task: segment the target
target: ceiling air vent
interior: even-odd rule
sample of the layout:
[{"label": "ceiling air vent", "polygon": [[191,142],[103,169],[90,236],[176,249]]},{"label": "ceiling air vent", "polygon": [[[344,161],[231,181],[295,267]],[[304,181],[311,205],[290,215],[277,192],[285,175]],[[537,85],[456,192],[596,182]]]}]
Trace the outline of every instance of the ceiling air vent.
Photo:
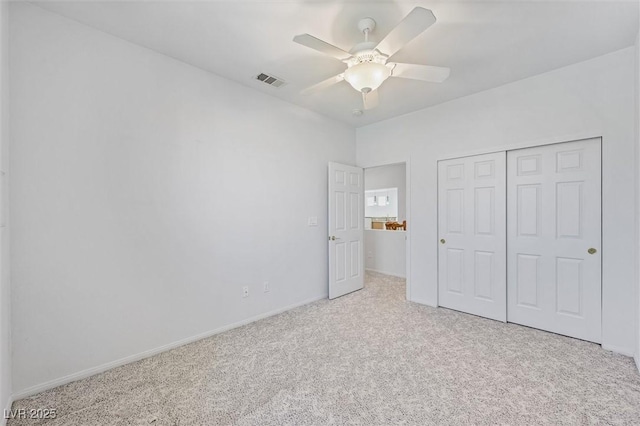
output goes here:
[{"label": "ceiling air vent", "polygon": [[270,85],[274,87],[279,87],[285,84],[286,83],[282,80],[278,78],[264,73],[259,73],[255,78],[260,81],[266,84]]}]

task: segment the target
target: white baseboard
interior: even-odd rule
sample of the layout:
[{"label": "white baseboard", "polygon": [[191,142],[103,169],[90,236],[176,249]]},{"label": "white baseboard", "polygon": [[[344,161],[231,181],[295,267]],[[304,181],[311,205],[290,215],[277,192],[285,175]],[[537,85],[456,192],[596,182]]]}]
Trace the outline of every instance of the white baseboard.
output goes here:
[{"label": "white baseboard", "polygon": [[627,348],[623,348],[606,344],[603,343],[601,346],[604,350],[610,351],[633,358],[634,356],[634,351]]},{"label": "white baseboard", "polygon": [[3,414],[0,419],[0,425],[2,426],[6,426],[8,420],[9,419],[5,418],[4,413],[10,412],[8,411],[11,410],[14,399],[13,395],[10,395],[8,399],[7,404],[5,408],[5,411],[3,411]]},{"label": "white baseboard", "polygon": [[415,303],[432,307],[436,308],[438,307],[437,304],[424,300],[420,299],[412,298],[410,301]]},{"label": "white baseboard", "polygon": [[12,395],[12,401],[19,400],[62,385],[86,378],[126,364],[127,364],[200,340],[263,319],[282,313],[289,310],[327,298],[327,294],[318,296],[281,308],[271,311],[237,322],[220,327],[216,329],[170,343],[159,347],[132,355],[56,379],[16,392]]},{"label": "white baseboard", "polygon": [[639,373],[640,373],[640,354],[636,354],[634,357],[635,363]]},{"label": "white baseboard", "polygon": [[396,277],[406,279],[406,275],[402,275],[395,273],[388,272],[374,269],[367,268],[364,270],[368,271],[382,274]]}]

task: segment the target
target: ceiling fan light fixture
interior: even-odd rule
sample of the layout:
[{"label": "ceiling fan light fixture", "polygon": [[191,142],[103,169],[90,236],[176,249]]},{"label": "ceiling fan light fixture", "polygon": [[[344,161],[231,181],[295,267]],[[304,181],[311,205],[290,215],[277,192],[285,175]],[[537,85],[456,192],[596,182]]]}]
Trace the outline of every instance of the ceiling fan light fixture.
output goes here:
[{"label": "ceiling fan light fixture", "polygon": [[344,73],[344,79],[357,91],[362,92],[369,88],[366,92],[376,90],[391,74],[391,69],[381,63],[369,62],[368,61],[359,63],[348,68]]}]

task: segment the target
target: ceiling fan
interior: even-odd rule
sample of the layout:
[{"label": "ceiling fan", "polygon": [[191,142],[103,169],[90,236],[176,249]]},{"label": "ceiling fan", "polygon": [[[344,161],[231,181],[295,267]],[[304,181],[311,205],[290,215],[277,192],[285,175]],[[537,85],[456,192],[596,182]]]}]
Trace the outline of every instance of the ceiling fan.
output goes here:
[{"label": "ceiling fan", "polygon": [[370,33],[375,29],[376,23],[372,18],[364,18],[359,21],[358,28],[364,35],[364,41],[357,44],[348,52],[308,34],[298,35],[293,38],[295,42],[333,57],[345,63],[348,67],[344,72],[305,89],[300,93],[307,94],[324,89],[345,80],[356,90],[362,93],[364,109],[368,110],[378,106],[378,95],[377,90],[388,77],[395,77],[413,79],[439,83],[447,79],[450,73],[450,68],[422,65],[386,62],[388,59],[410,41],[430,27],[437,20],[430,10],[420,7],[416,7],[383,39],[377,44],[368,40]]}]

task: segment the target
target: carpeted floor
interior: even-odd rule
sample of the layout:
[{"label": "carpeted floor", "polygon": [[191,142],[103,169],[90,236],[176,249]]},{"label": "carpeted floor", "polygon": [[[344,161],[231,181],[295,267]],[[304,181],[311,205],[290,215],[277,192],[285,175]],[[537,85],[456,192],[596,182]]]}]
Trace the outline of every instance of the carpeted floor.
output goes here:
[{"label": "carpeted floor", "polygon": [[366,289],[332,301],[324,300],[113,370],[15,402],[13,408],[55,408],[59,417],[49,421],[11,420],[9,426],[41,424],[52,425],[334,425],[523,424],[640,424],[640,375],[631,359],[602,350],[598,345],[511,324],[505,324],[444,309],[436,309],[406,302],[404,280],[368,273]]}]

